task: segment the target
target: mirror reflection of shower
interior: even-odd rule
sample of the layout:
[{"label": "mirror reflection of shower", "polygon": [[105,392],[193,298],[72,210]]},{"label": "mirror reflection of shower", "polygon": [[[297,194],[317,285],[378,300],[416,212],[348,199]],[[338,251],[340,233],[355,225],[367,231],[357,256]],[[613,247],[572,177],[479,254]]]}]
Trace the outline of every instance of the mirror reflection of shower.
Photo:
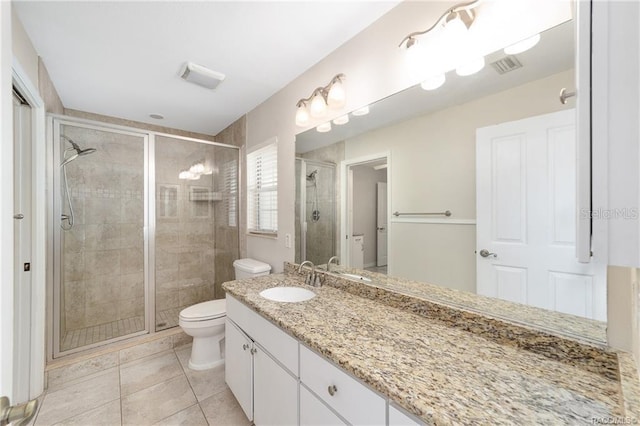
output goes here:
[{"label": "mirror reflection of shower", "polygon": [[96,152],[96,148],[91,148],[81,149],[79,145],[65,135],[61,135],[61,137],[71,144],[71,147],[65,149],[63,153],[63,158],[60,166],[62,169],[62,175],[69,213],[70,214],[61,214],[61,223],[60,225],[63,230],[69,230],[73,228],[74,222],[74,212],[68,182],[66,167],[67,165],[79,157],[88,155]]},{"label": "mirror reflection of shower", "polygon": [[320,219],[320,215],[318,199],[318,192],[316,176],[318,172],[317,169],[310,173],[306,176],[307,182],[311,182],[313,186],[313,194],[311,214],[311,218],[313,222],[318,222]]}]

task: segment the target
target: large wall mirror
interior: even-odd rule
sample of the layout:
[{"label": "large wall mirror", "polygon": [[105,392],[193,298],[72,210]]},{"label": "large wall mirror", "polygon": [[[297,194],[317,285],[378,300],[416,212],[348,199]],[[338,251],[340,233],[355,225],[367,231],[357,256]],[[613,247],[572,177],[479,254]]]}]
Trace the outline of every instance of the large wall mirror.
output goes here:
[{"label": "large wall mirror", "polygon": [[606,264],[578,263],[575,252],[576,218],[576,141],[575,102],[560,103],[559,91],[576,87],[574,21],[569,21],[543,32],[537,45],[526,51],[510,55],[501,50],[486,57],[486,67],[474,75],[463,77],[447,72],[445,84],[435,90],[424,90],[418,85],[367,106],[369,111],[352,111],[346,124],[331,123],[332,129],[324,133],[312,128],[296,137],[296,260],[325,264],[331,255],[337,255],[346,266],[523,304],[574,316],[578,325],[568,333],[585,335],[592,340],[605,341],[606,301]]}]

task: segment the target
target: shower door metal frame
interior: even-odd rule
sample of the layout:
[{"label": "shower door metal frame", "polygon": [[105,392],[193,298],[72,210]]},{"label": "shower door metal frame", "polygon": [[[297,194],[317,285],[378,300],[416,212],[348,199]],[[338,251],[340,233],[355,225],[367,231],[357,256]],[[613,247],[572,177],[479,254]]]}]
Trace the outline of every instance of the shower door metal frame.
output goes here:
[{"label": "shower door metal frame", "polygon": [[[50,228],[47,233],[49,244],[47,258],[54,260],[47,265],[47,276],[49,281],[53,283],[52,290],[47,299],[48,315],[47,327],[48,343],[47,357],[48,361],[78,352],[83,352],[117,342],[156,333],[155,323],[156,317],[155,294],[155,242],[156,220],[155,190],[156,184],[155,153],[155,141],[157,136],[233,149],[238,151],[238,165],[237,178],[238,182],[237,207],[238,256],[240,252],[241,224],[241,217],[243,206],[242,172],[243,174],[242,148],[232,145],[183,136],[55,114],[47,114],[47,138],[51,142],[48,151],[50,158],[48,164],[52,183],[47,186],[50,191],[49,204],[52,217],[47,218]],[[61,230],[59,224],[62,206],[59,165],[61,161],[60,138],[60,125],[67,125],[143,138],[144,148],[144,187],[143,198],[144,202],[143,235],[144,256],[145,328],[141,331],[65,351],[60,351],[60,292],[62,283],[61,268]]]},{"label": "shower door metal frame", "polygon": [[[53,350],[52,358],[57,358],[62,356],[84,351],[107,344],[150,333],[149,319],[146,313],[149,309],[149,302],[148,298],[150,282],[148,278],[149,274],[147,231],[149,224],[149,183],[148,172],[150,136],[148,132],[117,126],[106,125],[102,123],[76,119],[71,117],[51,115],[53,155],[53,223],[52,230],[53,234],[52,249],[53,259],[51,263],[53,283],[52,308],[52,321],[53,329],[49,335],[51,339],[50,343]],[[114,133],[141,138],[143,143],[143,160],[144,168],[143,191],[143,227],[144,271],[145,281],[144,285],[145,297],[145,325],[144,330],[64,351],[60,349],[61,325],[61,291],[63,282],[62,271],[62,232],[57,219],[61,217],[62,211],[61,182],[61,173],[55,169],[61,162],[61,152],[60,141],[61,129],[63,125],[78,127],[97,131]]]},{"label": "shower door metal frame", "polygon": [[301,162],[299,181],[300,189],[300,220],[299,224],[300,228],[300,262],[305,261],[307,256],[306,250],[307,244],[306,198],[307,194],[306,175],[307,177],[307,164],[310,164],[333,169],[334,174],[332,194],[334,208],[332,221],[333,225],[332,229],[333,247],[332,251],[333,255],[338,255],[337,250],[338,247],[336,235],[338,227],[337,221],[338,217],[337,207],[335,182],[337,177],[337,165],[333,163],[324,161],[296,157],[295,160]]}]

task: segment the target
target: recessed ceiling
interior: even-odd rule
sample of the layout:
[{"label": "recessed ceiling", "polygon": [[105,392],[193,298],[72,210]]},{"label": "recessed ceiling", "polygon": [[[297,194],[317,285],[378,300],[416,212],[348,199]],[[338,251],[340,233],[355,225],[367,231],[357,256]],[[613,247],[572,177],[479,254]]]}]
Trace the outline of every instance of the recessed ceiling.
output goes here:
[{"label": "recessed ceiling", "polygon": [[[214,135],[265,100],[399,3],[394,1],[222,2],[213,1],[195,2],[172,1],[158,2],[97,2],[17,1],[13,6],[36,50],[43,60],[65,107],[73,109]],[[178,76],[181,68],[187,60],[227,75],[225,80],[213,91],[187,83]],[[160,122],[149,117],[150,113],[161,114],[166,118]]]}]

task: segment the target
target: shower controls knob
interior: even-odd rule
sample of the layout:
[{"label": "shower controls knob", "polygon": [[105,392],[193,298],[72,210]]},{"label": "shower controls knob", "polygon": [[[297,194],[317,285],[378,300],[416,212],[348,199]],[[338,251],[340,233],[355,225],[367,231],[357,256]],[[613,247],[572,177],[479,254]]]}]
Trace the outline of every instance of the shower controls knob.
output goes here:
[{"label": "shower controls knob", "polygon": [[15,219],[20,220],[24,219],[24,215],[22,214],[16,214],[12,217]]}]

